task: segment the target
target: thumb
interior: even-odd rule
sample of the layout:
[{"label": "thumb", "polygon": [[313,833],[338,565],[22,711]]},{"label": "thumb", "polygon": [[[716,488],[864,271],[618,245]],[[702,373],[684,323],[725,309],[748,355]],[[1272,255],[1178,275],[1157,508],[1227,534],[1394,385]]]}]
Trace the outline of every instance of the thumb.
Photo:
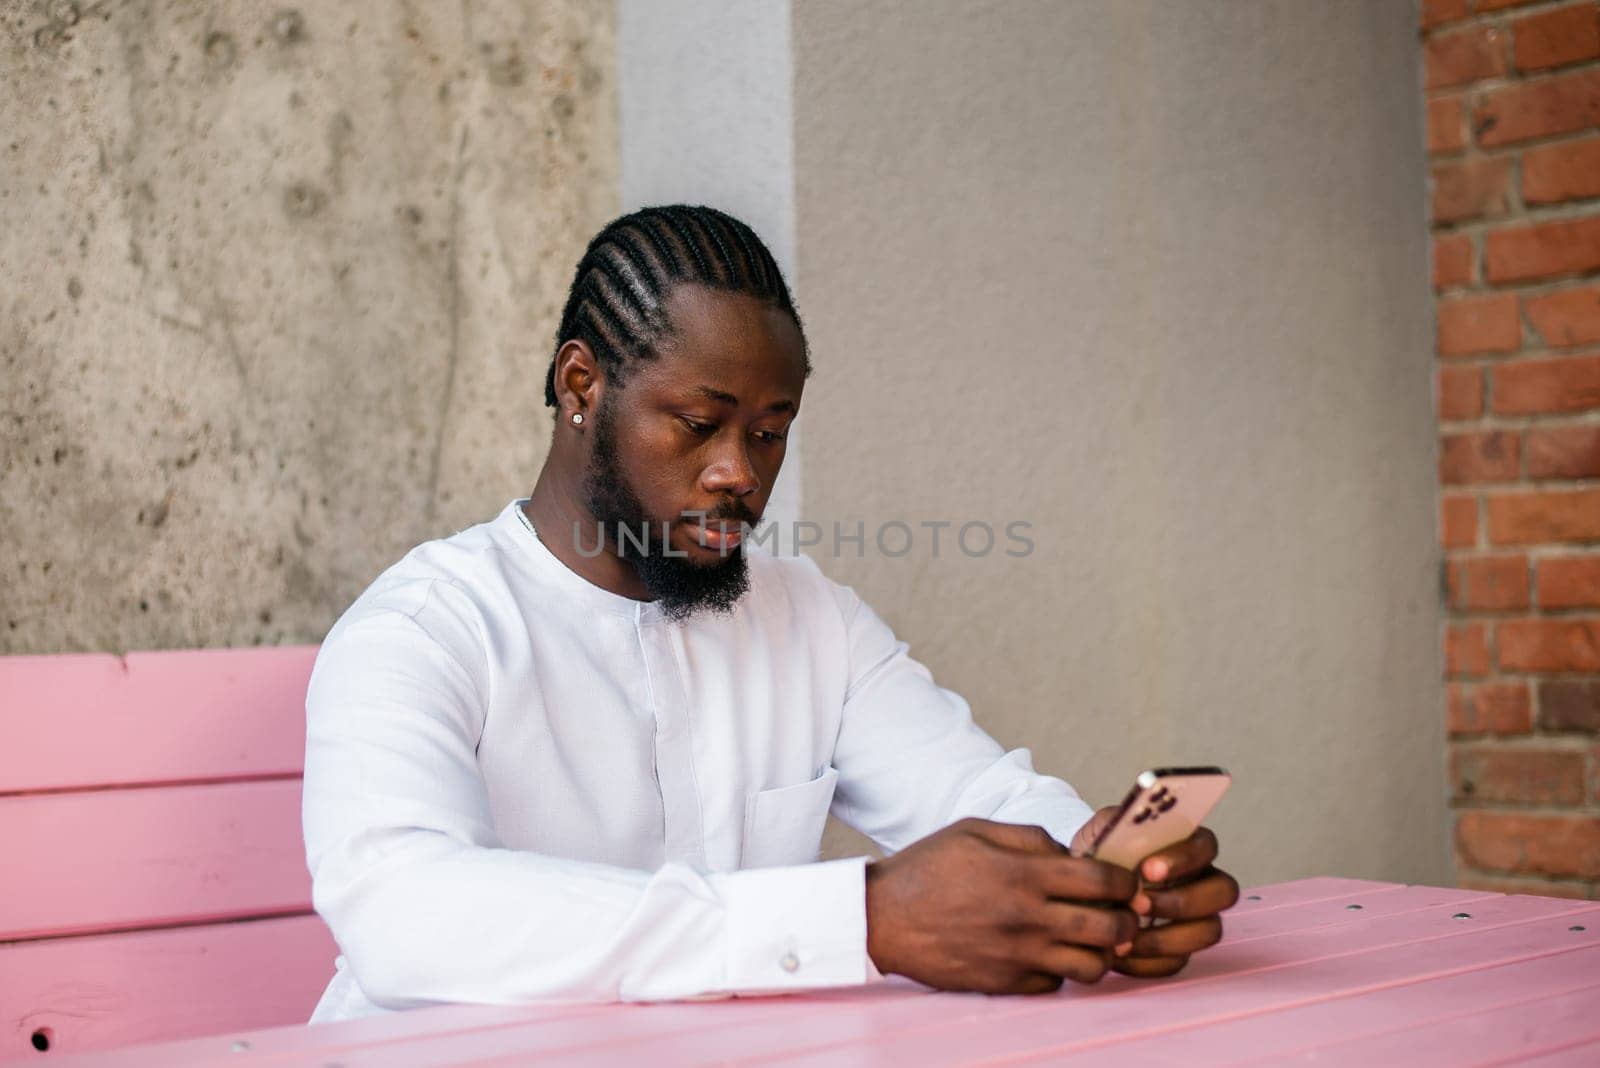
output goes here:
[{"label": "thumb", "polygon": [[1115,818],[1119,809],[1115,806],[1100,808],[1074,835],[1071,844],[1071,851],[1074,856],[1085,856],[1102,832]]}]

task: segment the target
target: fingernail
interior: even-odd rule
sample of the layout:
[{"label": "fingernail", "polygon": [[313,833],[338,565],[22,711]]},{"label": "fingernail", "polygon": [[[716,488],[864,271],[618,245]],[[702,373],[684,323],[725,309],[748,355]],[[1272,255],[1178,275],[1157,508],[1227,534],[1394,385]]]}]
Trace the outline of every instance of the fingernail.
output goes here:
[{"label": "fingernail", "polygon": [[1151,909],[1151,902],[1148,896],[1141,892],[1135,895],[1130,904],[1133,911],[1141,915],[1147,915]]},{"label": "fingernail", "polygon": [[1133,942],[1126,942],[1114,947],[1115,956],[1122,957],[1127,956],[1133,946]]},{"label": "fingernail", "polygon": [[1145,866],[1146,879],[1155,882],[1163,881],[1167,876],[1169,869],[1166,861],[1156,860],[1150,860]]}]

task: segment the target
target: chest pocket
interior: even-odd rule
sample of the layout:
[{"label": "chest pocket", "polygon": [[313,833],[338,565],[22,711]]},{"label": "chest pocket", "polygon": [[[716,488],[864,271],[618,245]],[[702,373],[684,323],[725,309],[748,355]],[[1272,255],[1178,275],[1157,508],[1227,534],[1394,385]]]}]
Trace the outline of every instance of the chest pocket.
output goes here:
[{"label": "chest pocket", "polygon": [[816,779],[803,783],[754,793],[747,798],[741,864],[742,869],[809,863],[817,859],[821,838],[838,777],[837,769],[828,766]]}]

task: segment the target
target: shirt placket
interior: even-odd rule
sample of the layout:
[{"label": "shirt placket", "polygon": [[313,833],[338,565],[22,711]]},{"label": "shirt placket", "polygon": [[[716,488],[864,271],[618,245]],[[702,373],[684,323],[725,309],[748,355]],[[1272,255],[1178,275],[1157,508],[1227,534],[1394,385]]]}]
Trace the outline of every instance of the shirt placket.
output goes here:
[{"label": "shirt placket", "polygon": [[655,724],[655,765],[664,818],[664,859],[703,870],[707,869],[699,795],[694,769],[692,732],[684,680],[672,643],[671,625],[658,621],[637,620],[636,624],[649,682],[649,693]]}]

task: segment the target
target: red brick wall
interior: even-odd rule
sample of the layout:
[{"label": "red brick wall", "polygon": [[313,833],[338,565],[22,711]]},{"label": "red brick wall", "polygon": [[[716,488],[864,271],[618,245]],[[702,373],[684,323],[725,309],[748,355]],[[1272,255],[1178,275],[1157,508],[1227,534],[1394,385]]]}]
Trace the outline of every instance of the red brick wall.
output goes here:
[{"label": "red brick wall", "polygon": [[1423,64],[1437,312],[1440,527],[1444,553],[1446,709],[1459,878],[1465,886],[1600,898],[1600,2],[1585,0],[1421,0]]}]

